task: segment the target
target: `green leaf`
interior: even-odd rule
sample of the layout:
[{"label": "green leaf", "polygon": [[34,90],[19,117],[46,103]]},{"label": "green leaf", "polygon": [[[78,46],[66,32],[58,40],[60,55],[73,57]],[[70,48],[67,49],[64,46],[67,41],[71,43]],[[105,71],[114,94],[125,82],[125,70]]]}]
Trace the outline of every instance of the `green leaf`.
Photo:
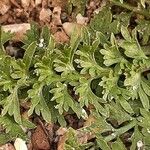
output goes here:
[{"label": "green leaf", "polygon": [[124,80],[124,85],[127,86],[133,86],[131,87],[135,90],[139,87],[141,79],[141,74],[138,72],[131,71],[130,74],[130,76],[126,77],[125,82]]},{"label": "green leaf", "polygon": [[57,105],[56,104],[55,108],[58,109],[60,114],[64,114],[62,113],[69,111],[70,108],[76,113],[79,118],[81,115],[81,108],[79,104],[74,100],[68,92],[67,86],[68,85],[64,83],[63,85],[61,82],[59,82],[56,84],[56,88],[54,88],[51,90],[50,91],[53,95],[53,99],[52,97],[51,101],[56,101]]},{"label": "green leaf", "polygon": [[31,25],[31,29],[27,31],[25,37],[22,42],[25,44],[23,47],[25,49],[32,43],[39,40],[40,36],[39,30],[37,25],[34,21],[34,24],[32,21]]},{"label": "green leaf", "polygon": [[124,109],[122,109],[121,105],[120,107],[120,104],[112,102],[108,105],[108,106],[110,110],[110,118],[115,120],[119,123],[117,124],[122,124],[124,122],[131,120],[132,118],[129,114],[124,111]]},{"label": "green leaf", "polygon": [[150,112],[146,111],[146,110],[141,108],[140,110],[140,114],[143,115],[139,117],[138,120],[138,122],[139,120],[138,125],[146,129],[147,132],[149,132],[150,126]]},{"label": "green leaf", "polygon": [[128,27],[121,26],[121,33],[124,39],[127,41],[131,42],[132,40],[129,32],[127,28]]},{"label": "green leaf", "polygon": [[91,19],[90,24],[90,28],[91,28],[96,31],[100,31],[100,32],[104,33],[108,32],[109,25],[111,24],[112,20],[112,15],[110,10],[107,6],[106,8],[104,7],[99,13],[94,16],[95,17]]},{"label": "green leaf", "polygon": [[18,123],[15,122],[13,118],[7,115],[3,116],[4,117],[0,116],[0,125],[4,125],[3,126],[6,130],[6,134],[2,136],[1,134],[0,137],[0,143],[5,144],[2,142],[6,142],[8,141],[17,138],[15,137],[19,137],[23,139],[27,139],[27,136],[26,135]]},{"label": "green leaf", "polygon": [[125,55],[131,58],[135,58],[138,59],[146,58],[146,57],[140,46],[135,42],[121,41],[123,42],[118,45],[123,48],[125,50],[124,54],[125,52]]},{"label": "green leaf", "polygon": [[81,34],[82,40],[85,45],[89,45],[91,41],[91,35],[87,27],[82,27]]},{"label": "green leaf", "polygon": [[[88,1],[86,0],[81,0],[83,1],[77,0],[69,0],[68,3],[69,5],[71,10],[70,11],[71,14],[72,10],[74,10],[75,15],[76,14],[81,13],[83,16],[84,14],[84,10],[85,12],[86,5]],[[72,9],[75,7],[76,9]]]},{"label": "green leaf", "polygon": [[12,116],[13,114],[15,121],[19,124],[21,124],[21,119],[20,110],[20,106],[18,96],[18,90],[17,86],[7,98],[3,100],[4,102],[2,113],[3,116],[6,115],[7,111],[9,115]]},{"label": "green leaf", "polygon": [[51,88],[52,88],[51,85],[47,85],[49,86],[44,86],[42,91],[43,97],[44,98],[46,103],[50,110],[51,114],[51,122],[55,123],[58,122],[62,127],[66,127],[66,123],[65,119],[63,115],[59,114],[58,110],[54,107],[56,104],[56,103],[51,101],[51,100],[53,96],[50,92]]},{"label": "green leaf", "polygon": [[142,44],[145,44],[143,45],[147,44],[148,40],[149,40],[150,32],[150,21],[149,20],[141,19],[140,18],[136,21],[137,23],[138,24],[136,28],[137,28],[137,30],[142,36]]},{"label": "green leaf", "polygon": [[78,47],[81,40],[81,39],[80,35],[75,32],[77,30],[75,29],[73,33],[72,32],[70,42],[70,46],[71,50],[70,48],[70,54],[69,55],[71,59],[70,59],[72,62],[74,54]]},{"label": "green leaf", "polygon": [[137,39],[137,31],[135,28],[132,32],[132,38],[131,38],[129,33],[126,27],[122,27],[122,32],[121,32],[123,36],[125,39],[126,40],[120,40],[122,41],[118,43],[119,46],[125,50],[125,55],[131,58],[139,59],[143,59],[143,58],[147,59],[147,58],[142,50],[142,49]]},{"label": "green leaf", "polygon": [[97,32],[96,37],[92,44],[93,45],[85,45],[81,46],[79,50],[76,51],[76,54],[81,57],[79,59],[75,59],[75,62],[79,65],[76,67],[82,68],[80,72],[82,74],[86,74],[88,73],[93,77],[97,75],[109,74],[109,70],[102,67],[98,64],[95,58],[95,51],[97,50],[100,43],[100,39],[101,37],[99,32]]},{"label": "green leaf", "polygon": [[28,128],[28,129],[32,129],[36,128],[36,125],[27,119],[26,118],[22,118],[22,126]]},{"label": "green leaf", "polygon": [[126,150],[125,146],[122,141],[118,138],[116,142],[114,142],[111,144],[112,150]]},{"label": "green leaf", "polygon": [[5,133],[1,133],[0,136],[0,145],[2,145],[10,141],[11,139],[12,141],[12,137],[10,137],[10,135]]},{"label": "green leaf", "polygon": [[142,79],[141,84],[143,89],[145,93],[149,96],[150,96],[150,87],[148,83],[147,82],[149,81],[143,80]]},{"label": "green leaf", "polygon": [[103,150],[111,150],[106,141],[102,138],[99,138],[96,140],[99,147]]},{"label": "green leaf", "polygon": [[[5,49],[4,51],[4,44],[8,41],[11,40],[14,35],[15,34],[13,34],[10,32],[4,32],[2,27],[0,26],[0,54],[4,53]],[[2,49],[3,51],[1,52]]]},{"label": "green leaf", "polygon": [[79,102],[81,106],[82,107],[86,106],[87,107],[91,104],[95,107],[96,111],[100,113],[105,116],[108,116],[108,114],[107,110],[104,109],[101,104],[104,103],[106,103],[106,101],[101,98],[96,96],[92,91],[90,86],[91,82],[92,81],[90,81],[85,78],[80,78],[79,80],[80,84],[79,85],[75,87],[75,93],[78,94],[79,94]]},{"label": "green leaf", "polygon": [[107,142],[108,142],[116,138],[117,137],[118,137],[124,133],[132,129],[133,129],[133,126],[134,128],[137,123],[136,120],[132,120],[132,121],[122,127],[118,128],[119,129],[114,129],[115,132],[110,135],[106,136],[105,139]]},{"label": "green leaf", "polygon": [[40,115],[40,112],[42,116],[46,122],[51,122],[51,113],[49,108],[44,98],[43,97],[42,88],[43,90],[43,83],[39,84],[41,83],[36,83],[32,86],[34,87],[28,91],[28,97],[31,98],[31,102],[32,104],[28,112],[29,116],[34,113],[33,112],[35,109],[36,114],[39,115]]},{"label": "green leaf", "polygon": [[26,50],[24,55],[23,60],[26,66],[26,68],[28,71],[31,65],[32,59],[33,61],[33,56],[35,52],[36,48],[36,42],[34,42],[30,44]]},{"label": "green leaf", "polygon": [[[117,20],[120,24],[120,29],[121,27],[122,26],[127,27],[131,24],[130,23],[131,12],[122,12],[119,14],[117,14],[113,16],[115,20]],[[119,32],[120,32],[120,31],[119,30]]]},{"label": "green leaf", "polygon": [[132,108],[125,98],[122,97],[122,95],[119,99],[119,101],[121,105],[124,109],[126,111],[129,113],[133,114],[134,112]]},{"label": "green leaf", "polygon": [[141,3],[144,8],[145,8],[145,6],[146,0],[140,0]]},{"label": "green leaf", "polygon": [[49,57],[51,60],[52,58],[50,58],[54,51],[55,47],[55,45],[54,38],[51,36],[50,35],[47,48],[45,52],[45,56]]},{"label": "green leaf", "polygon": [[132,144],[130,148],[132,150],[133,150],[137,148],[137,142],[143,142],[143,136],[140,132],[137,126],[134,128],[134,133],[131,138],[132,142]]},{"label": "green leaf", "polygon": [[106,66],[110,66],[117,63],[126,62],[126,61],[122,55],[121,54],[117,46],[116,45],[112,45],[110,48],[109,46],[105,44],[104,47],[106,49],[102,49],[101,48],[100,53],[105,56],[103,57],[104,59],[104,63]]},{"label": "green leaf", "polygon": [[[97,135],[104,133],[108,131],[112,131],[115,129],[110,125],[112,124],[109,124],[106,120],[106,118],[102,116],[97,112],[94,110],[92,110],[91,112],[91,116],[90,114],[89,119],[91,117],[92,118],[93,117],[95,121],[91,122],[90,129],[90,130],[96,134],[96,135],[99,134]],[[99,138],[98,136],[98,140],[99,142]],[[101,141],[101,138],[100,139]]]},{"label": "green leaf", "polygon": [[146,110],[149,110],[149,98],[148,97],[143,90],[141,86],[140,85],[138,92],[141,102],[143,106]]},{"label": "green leaf", "polygon": [[9,57],[5,57],[7,56],[2,55],[2,57],[0,65],[0,77],[1,75],[0,81],[0,85],[4,91],[8,91],[7,90],[11,92],[14,87],[15,86],[13,81],[10,77],[12,73],[12,70],[10,70],[10,65],[12,68],[11,63],[12,65],[12,59]]},{"label": "green leaf", "polygon": [[71,36],[70,45],[68,46],[66,45],[63,47],[64,49],[60,51],[61,50],[56,49],[58,50],[55,50],[56,54],[57,54],[57,58],[54,61],[54,67],[57,72],[61,72],[62,73],[61,76],[63,77],[68,76],[68,75],[73,73],[76,72],[74,67],[73,65],[73,61],[75,60],[73,60],[75,53],[75,52],[77,49],[81,40],[81,38],[77,33],[76,35],[74,31]]},{"label": "green leaf", "polygon": [[119,97],[117,96],[121,94],[121,89],[118,87],[117,82],[118,84],[119,75],[114,73],[112,72],[114,71],[110,71],[109,76],[103,76],[102,79],[102,81],[98,84],[103,87],[103,93],[102,91],[104,101],[105,100],[109,100],[110,102],[113,98],[117,99]]},{"label": "green leaf", "polygon": [[44,44],[45,42],[46,47],[49,46],[50,42],[51,42],[51,38],[50,31],[48,27],[49,26],[44,26],[42,29],[40,36],[41,39],[44,39]]},{"label": "green leaf", "polygon": [[96,32],[96,36],[99,40],[100,44],[104,45],[105,44],[110,43],[108,41],[108,37],[106,35],[99,31],[100,32]]}]

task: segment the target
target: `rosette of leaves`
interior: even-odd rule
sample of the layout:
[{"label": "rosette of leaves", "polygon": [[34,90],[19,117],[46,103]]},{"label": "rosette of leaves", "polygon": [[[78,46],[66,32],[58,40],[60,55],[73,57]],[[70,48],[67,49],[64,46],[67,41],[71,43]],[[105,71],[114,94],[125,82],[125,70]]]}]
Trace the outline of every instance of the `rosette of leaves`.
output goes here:
[{"label": "rosette of leaves", "polygon": [[[58,122],[62,126],[67,126],[64,118],[66,113],[72,114],[76,114],[78,118],[83,117],[87,123],[82,129],[92,134],[95,141],[91,144],[80,145],[77,140],[74,130],[69,130],[68,139],[65,144],[67,150],[72,147],[79,149],[91,148],[96,149],[121,149],[125,150],[127,145],[122,142],[130,142],[130,149],[137,149],[140,141],[142,144],[142,148],[149,149],[150,142],[149,137],[150,128],[149,117],[150,78],[149,73],[150,64],[149,57],[149,53],[145,52],[145,48],[140,39],[140,35],[136,32],[142,30],[138,27],[133,29],[128,26],[129,18],[124,22],[114,17],[110,8],[106,7],[100,11],[98,15],[93,18],[90,25],[94,32],[92,33],[85,28],[80,35],[74,32],[69,43],[60,45],[55,43],[53,37],[49,32],[48,28],[43,28],[41,32],[34,25],[28,32],[25,39],[23,47],[25,51],[24,58],[16,59],[7,55],[4,48],[3,44],[12,38],[11,33],[1,33],[0,40],[1,44],[0,51],[0,105],[1,109],[0,122],[4,129],[0,137],[1,142],[12,140],[17,137],[27,138],[19,125],[29,128],[34,128],[34,125],[23,117],[20,103],[23,101],[30,101],[31,103],[28,113],[30,115],[35,114],[42,117],[46,122]],[[116,31],[111,27],[114,21],[120,23]],[[127,135],[129,135],[128,141],[121,140]],[[149,39],[145,42],[149,45]],[[122,0],[120,4],[125,4]],[[144,3],[148,4],[146,0]],[[16,129],[14,132],[12,128]]]}]

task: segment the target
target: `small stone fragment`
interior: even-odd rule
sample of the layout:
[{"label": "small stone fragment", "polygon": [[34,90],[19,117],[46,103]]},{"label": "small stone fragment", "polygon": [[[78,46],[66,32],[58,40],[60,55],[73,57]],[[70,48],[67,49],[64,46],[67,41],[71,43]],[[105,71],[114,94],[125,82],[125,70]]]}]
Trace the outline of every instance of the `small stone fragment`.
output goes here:
[{"label": "small stone fragment", "polygon": [[39,17],[40,21],[46,22],[50,22],[50,17],[52,14],[51,10],[49,9],[42,8],[42,11],[41,9]]},{"label": "small stone fragment", "polygon": [[24,8],[28,8],[30,4],[30,0],[21,0],[21,4],[23,7]]},{"label": "small stone fragment", "polygon": [[0,24],[2,24],[6,22],[7,22],[8,18],[9,18],[9,14],[7,13],[3,15],[0,15]]},{"label": "small stone fragment", "polygon": [[137,146],[138,150],[142,150],[141,149],[144,145],[142,141],[140,139],[137,143]]},{"label": "small stone fragment", "polygon": [[75,33],[80,35],[81,34],[81,30],[83,26],[84,25],[82,25],[75,23],[73,23],[67,22],[63,24],[63,28],[67,35],[70,37],[73,32],[77,32]]},{"label": "small stone fragment", "polygon": [[42,8],[47,8],[48,6],[48,1],[50,0],[42,0]]},{"label": "small stone fragment", "polygon": [[79,13],[76,17],[77,23],[83,25],[87,25],[88,19],[87,17],[84,17],[80,14]]},{"label": "small stone fragment", "polygon": [[88,132],[82,132],[84,131],[77,130],[76,133],[78,142],[81,144],[84,144],[88,142],[88,140],[92,140],[90,139],[95,138],[95,135],[90,132],[86,131]]},{"label": "small stone fragment", "polygon": [[2,15],[6,14],[8,10],[9,10],[11,5],[10,4],[9,0],[1,0],[0,3],[0,14]]},{"label": "small stone fragment", "polygon": [[50,145],[52,145],[54,140],[55,135],[54,124],[52,123],[46,123],[45,126],[49,140]]},{"label": "small stone fragment", "polygon": [[27,147],[26,142],[20,138],[17,138],[15,141],[14,145],[16,150],[28,150]]},{"label": "small stone fragment", "polygon": [[56,133],[56,134],[58,138],[57,150],[64,150],[66,139],[67,141],[67,129],[65,128],[59,128]]},{"label": "small stone fragment", "polygon": [[31,141],[29,141],[27,145],[28,150],[33,150],[33,147]]},{"label": "small stone fragment", "polygon": [[35,0],[35,4],[36,6],[42,4],[42,0]]},{"label": "small stone fragment", "polygon": [[61,25],[62,24],[61,19],[61,7],[57,6],[59,7],[54,7],[52,18],[52,20],[53,24],[57,25]]},{"label": "small stone fragment", "polygon": [[54,36],[55,41],[59,43],[65,43],[69,42],[69,38],[64,31],[59,31],[55,33]]},{"label": "small stone fragment", "polygon": [[15,7],[20,8],[20,6],[16,0],[10,0],[10,1]]},{"label": "small stone fragment", "polygon": [[32,144],[34,149],[38,150],[42,150],[40,149],[45,150],[49,150],[50,149],[50,145],[47,137],[45,133],[40,125],[38,125],[36,129],[32,135],[31,138]]},{"label": "small stone fragment", "polygon": [[14,146],[12,144],[8,143],[7,144],[0,146],[0,150],[15,150]]},{"label": "small stone fragment", "polygon": [[23,24],[18,24],[6,25],[2,26],[2,30],[5,32],[11,31],[9,32],[14,33],[15,33],[15,35],[13,39],[13,40],[20,41],[21,41],[22,38],[23,40],[24,35],[26,32],[26,31],[30,29],[30,24],[28,23],[21,23]]},{"label": "small stone fragment", "polygon": [[63,9],[67,6],[68,0],[50,0],[52,7],[57,7],[58,6],[62,8]]}]

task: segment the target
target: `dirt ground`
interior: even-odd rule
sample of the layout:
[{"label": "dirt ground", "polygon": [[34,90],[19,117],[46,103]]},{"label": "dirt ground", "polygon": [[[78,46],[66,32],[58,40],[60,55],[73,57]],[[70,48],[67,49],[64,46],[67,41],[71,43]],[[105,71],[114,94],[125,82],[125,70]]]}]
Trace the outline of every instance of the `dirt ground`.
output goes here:
[{"label": "dirt ground", "polygon": [[3,27],[6,32],[10,29],[18,33],[16,36],[16,39],[20,39],[21,36],[22,38],[22,33],[25,33],[26,30],[30,28],[28,23],[30,23],[34,21],[38,23],[41,26],[47,25],[49,27],[57,42],[68,42],[69,38],[69,33],[72,27],[72,23],[77,23],[82,25],[86,25],[90,20],[92,16],[94,11],[100,6],[101,2],[97,0],[92,0],[87,4],[85,14],[82,16],[81,14],[77,14],[75,18],[73,13],[68,14],[67,5],[68,7],[68,0],[1,0],[0,3],[0,24],[5,27]]}]

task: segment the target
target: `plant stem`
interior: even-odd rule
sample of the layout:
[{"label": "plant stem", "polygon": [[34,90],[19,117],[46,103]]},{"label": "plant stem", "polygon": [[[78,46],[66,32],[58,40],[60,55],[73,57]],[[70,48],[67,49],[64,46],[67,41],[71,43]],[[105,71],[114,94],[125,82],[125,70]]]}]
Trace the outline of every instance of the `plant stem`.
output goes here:
[{"label": "plant stem", "polygon": [[123,2],[125,3],[116,2],[118,1],[113,1],[111,0],[111,4],[114,5],[122,7],[131,11],[135,13],[141,14],[142,15],[148,18],[150,18],[150,13],[149,12],[145,10],[141,10],[137,7],[132,6],[127,3]]},{"label": "plant stem", "polygon": [[131,129],[132,128],[136,125],[136,120],[133,120],[132,122],[125,126],[120,128],[121,129],[118,129],[113,133],[105,138],[105,139],[107,142],[112,140],[124,133]]}]

